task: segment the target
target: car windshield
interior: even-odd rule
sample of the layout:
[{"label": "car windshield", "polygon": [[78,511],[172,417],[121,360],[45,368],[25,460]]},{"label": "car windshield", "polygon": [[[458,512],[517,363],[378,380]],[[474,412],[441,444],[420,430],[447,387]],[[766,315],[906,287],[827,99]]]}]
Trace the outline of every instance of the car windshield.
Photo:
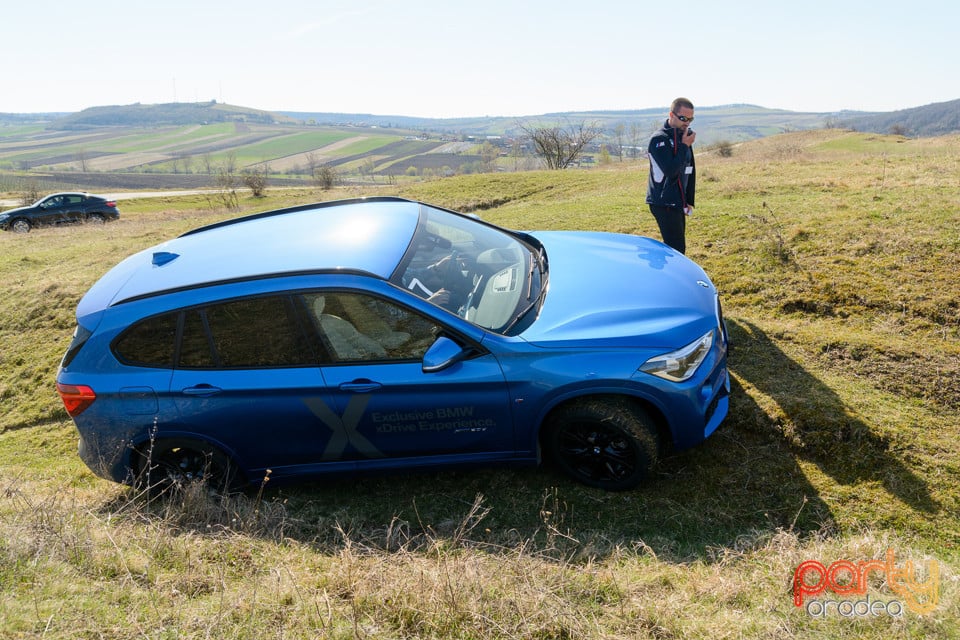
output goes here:
[{"label": "car windshield", "polygon": [[529,244],[515,236],[471,218],[424,206],[421,221],[406,254],[390,280],[395,283],[479,326],[501,333],[508,333],[522,322],[527,315],[534,315],[540,301],[546,276],[542,250]]}]

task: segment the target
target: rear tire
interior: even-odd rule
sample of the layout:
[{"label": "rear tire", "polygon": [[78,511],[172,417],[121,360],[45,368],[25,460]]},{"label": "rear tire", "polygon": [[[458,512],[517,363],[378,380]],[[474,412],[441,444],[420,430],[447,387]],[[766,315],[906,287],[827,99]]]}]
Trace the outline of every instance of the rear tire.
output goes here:
[{"label": "rear tire", "polygon": [[86,217],[86,221],[88,224],[99,225],[103,225],[106,221],[103,215],[99,214],[92,214]]},{"label": "rear tire", "polygon": [[643,409],[623,398],[594,398],[576,401],[560,408],[551,415],[545,425],[544,447],[547,458],[568,475],[582,484],[610,491],[620,491],[634,488],[650,475],[657,462],[660,445],[656,425]]},{"label": "rear tire", "polygon": [[204,484],[209,490],[219,493],[226,493],[235,487],[237,479],[237,470],[231,459],[219,449],[207,443],[191,440],[173,439],[155,441],[148,450],[139,452],[137,484],[149,490],[151,494],[158,495],[180,490],[192,483]]}]

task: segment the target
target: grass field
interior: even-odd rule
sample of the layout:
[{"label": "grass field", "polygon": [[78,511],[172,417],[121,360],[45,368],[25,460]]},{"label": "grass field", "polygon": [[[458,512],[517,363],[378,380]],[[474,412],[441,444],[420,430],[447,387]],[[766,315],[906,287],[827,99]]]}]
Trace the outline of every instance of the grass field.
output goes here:
[{"label": "grass field", "polygon": [[[76,457],[76,434],[52,387],[58,361],[70,340],[75,305],[85,290],[120,258],[201,224],[236,215],[213,208],[205,198],[128,201],[117,224],[0,235],[0,557],[0,637],[19,638],[515,638],[547,640],[590,638],[954,638],[960,636],[960,289],[960,137],[912,140],[830,130],[771,137],[737,146],[731,158],[699,154],[697,209],[688,226],[689,255],[703,265],[721,291],[734,345],[730,363],[734,386],[729,419],[703,447],[665,459],[655,479],[633,492],[609,494],[587,489],[545,470],[489,470],[358,478],[277,488],[217,500],[195,491],[161,504],[93,476]],[[617,165],[609,169],[465,176],[377,190],[470,211],[510,228],[590,229],[658,235],[644,204],[646,166]],[[835,574],[841,592],[853,573],[869,567],[861,595],[826,592],[794,606],[794,573],[802,563],[816,561],[828,568],[841,559],[853,564]],[[328,192],[279,191],[240,203],[249,211],[370,192],[354,189]]]}]

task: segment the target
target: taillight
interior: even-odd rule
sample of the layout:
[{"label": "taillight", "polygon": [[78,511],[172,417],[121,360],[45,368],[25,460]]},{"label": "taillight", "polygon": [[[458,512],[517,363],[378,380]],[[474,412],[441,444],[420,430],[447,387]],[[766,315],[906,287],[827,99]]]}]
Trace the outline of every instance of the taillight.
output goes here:
[{"label": "taillight", "polygon": [[57,382],[57,389],[63,403],[67,412],[71,417],[75,417],[79,415],[91,405],[96,399],[96,395],[92,388],[85,385],[76,385],[64,384]]},{"label": "taillight", "polygon": [[112,208],[116,208],[118,206],[117,205],[116,201],[108,201],[104,204],[108,207]]}]

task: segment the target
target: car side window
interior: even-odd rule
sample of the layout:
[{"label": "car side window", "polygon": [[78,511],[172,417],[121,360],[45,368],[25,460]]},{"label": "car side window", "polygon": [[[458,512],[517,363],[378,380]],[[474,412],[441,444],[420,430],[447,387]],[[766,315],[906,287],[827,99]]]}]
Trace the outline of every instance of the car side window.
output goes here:
[{"label": "car side window", "polygon": [[[297,319],[291,299],[287,296],[272,296],[237,300],[210,306],[205,309],[205,323],[186,323],[183,341],[184,347],[190,342],[202,345],[203,339],[199,336],[187,336],[187,329],[204,330],[210,337],[209,344],[213,350],[214,366],[227,368],[275,367],[317,365],[317,359]],[[187,365],[181,356],[181,366]]]},{"label": "car side window", "polygon": [[113,349],[115,354],[121,362],[133,365],[164,368],[172,368],[174,363],[178,318],[179,314],[175,312],[153,317],[137,323],[128,329],[115,341]]},{"label": "car side window", "polygon": [[[141,321],[124,331],[114,344],[114,352],[121,361],[129,364],[149,367],[198,369],[287,367],[294,366],[317,366],[319,359],[305,332],[306,324],[296,312],[291,297],[285,295],[234,300],[198,308],[168,313]],[[177,345],[178,325],[182,320],[178,350]],[[175,355],[179,350],[179,356],[175,363]]]},{"label": "car side window", "polygon": [[178,368],[201,369],[215,368],[217,363],[213,346],[207,327],[205,312],[199,309],[184,311],[184,326],[180,346],[178,364]]},{"label": "car side window", "polygon": [[303,301],[324,346],[334,362],[374,361],[379,362],[405,362],[421,360],[428,347],[434,342],[440,330],[439,325],[412,310],[372,296],[349,292],[311,292],[303,295]]}]

